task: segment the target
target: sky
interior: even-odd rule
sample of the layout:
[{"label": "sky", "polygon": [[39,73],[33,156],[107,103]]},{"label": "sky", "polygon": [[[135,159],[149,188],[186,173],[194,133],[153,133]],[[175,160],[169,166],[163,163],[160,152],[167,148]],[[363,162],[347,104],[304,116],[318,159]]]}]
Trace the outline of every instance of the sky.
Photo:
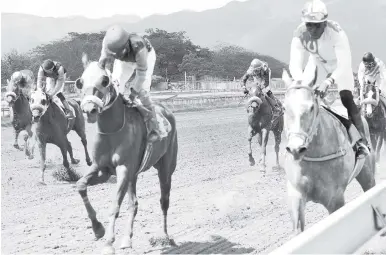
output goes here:
[{"label": "sky", "polygon": [[[109,17],[116,14],[123,15],[134,14],[139,16],[142,18],[154,14],[168,14],[184,10],[201,11],[209,9],[220,8],[233,0],[4,0],[2,3],[1,12],[14,13],[20,13],[29,14],[46,17],[61,17],[78,15],[90,18],[96,18]],[[243,2],[247,0],[236,0]]]}]

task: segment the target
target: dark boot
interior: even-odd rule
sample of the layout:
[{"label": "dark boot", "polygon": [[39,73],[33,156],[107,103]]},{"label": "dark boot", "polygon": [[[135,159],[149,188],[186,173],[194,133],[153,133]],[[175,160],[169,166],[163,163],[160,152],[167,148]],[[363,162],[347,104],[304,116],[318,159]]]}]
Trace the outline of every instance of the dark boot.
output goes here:
[{"label": "dark boot", "polygon": [[73,119],[74,117],[72,113],[71,109],[67,101],[66,100],[62,100],[62,104],[64,105],[65,109],[65,113],[67,118],[69,119]]},{"label": "dark boot", "polygon": [[357,158],[363,158],[369,155],[370,153],[370,149],[367,141],[363,124],[360,112],[356,106],[354,102],[352,92],[348,90],[342,90],[341,92],[340,90],[340,95],[342,102],[342,103],[346,108],[348,112],[348,115],[351,119],[355,127],[356,127],[362,138],[362,139],[357,142]]},{"label": "dark boot", "polygon": [[274,116],[279,116],[282,110],[275,97],[271,91],[269,90],[267,93],[268,98],[267,96],[269,102],[271,105],[273,109],[273,112]]},{"label": "dark boot", "polygon": [[145,92],[141,92],[139,95],[139,99],[140,99],[144,107],[149,110],[149,115],[144,118],[147,124],[149,132],[148,136],[148,140],[153,143],[154,142],[162,140],[161,134],[161,130],[159,128],[159,124],[157,119],[156,116],[155,108],[152,101],[149,96],[149,94]]}]

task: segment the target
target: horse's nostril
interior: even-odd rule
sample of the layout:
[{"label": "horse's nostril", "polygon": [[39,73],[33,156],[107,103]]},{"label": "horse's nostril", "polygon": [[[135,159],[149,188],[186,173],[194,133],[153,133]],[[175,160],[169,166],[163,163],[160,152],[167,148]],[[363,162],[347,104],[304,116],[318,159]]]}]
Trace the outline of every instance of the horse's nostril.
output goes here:
[{"label": "horse's nostril", "polygon": [[97,109],[93,108],[90,112],[91,114],[95,114],[97,111]]},{"label": "horse's nostril", "polygon": [[299,155],[300,154],[304,153],[307,149],[306,147],[301,147],[299,151]]}]

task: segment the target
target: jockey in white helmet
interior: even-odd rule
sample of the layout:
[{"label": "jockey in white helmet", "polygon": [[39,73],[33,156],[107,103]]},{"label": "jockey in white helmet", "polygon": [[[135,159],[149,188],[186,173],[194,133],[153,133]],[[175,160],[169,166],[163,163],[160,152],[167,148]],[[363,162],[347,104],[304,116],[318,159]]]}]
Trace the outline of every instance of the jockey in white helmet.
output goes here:
[{"label": "jockey in white helmet", "polygon": [[123,95],[125,89],[125,85],[136,70],[136,74],[134,84],[131,89],[131,93],[130,98],[133,100],[136,94],[145,108],[146,107],[151,113],[149,119],[145,118],[145,121],[150,122],[150,128],[149,141],[154,142],[160,140],[168,134],[163,133],[159,127],[154,106],[150,96],[151,77],[153,73],[156,60],[156,53],[150,42],[145,38],[134,33],[129,33],[116,24],[108,29],[103,40],[101,55],[99,61],[99,65],[104,69],[107,58],[114,58],[114,63],[112,76],[115,81],[118,81],[119,92]]},{"label": "jockey in white helmet", "polygon": [[[351,51],[349,41],[346,34],[337,22],[327,19],[328,15],[326,6],[321,0],[311,0],[305,4],[302,13],[302,22],[295,31],[291,44],[290,63],[289,68],[292,75],[295,80],[304,80],[311,81],[314,75],[317,66],[318,72],[316,93],[324,97],[326,91],[332,84],[336,83],[338,87],[339,93],[342,103],[348,111],[348,115],[363,138],[357,144],[358,148],[357,157],[366,157],[370,152],[363,125],[360,112],[353,99],[354,80],[353,76]],[[303,60],[309,54],[307,65],[303,73]],[[324,75],[319,74],[324,73]]]},{"label": "jockey in white helmet", "polygon": [[386,68],[386,67],[383,61],[378,58],[374,57],[374,55],[370,52],[366,52],[363,57],[358,70],[358,78],[360,85],[360,101],[363,101],[365,88],[366,85],[365,82],[366,81],[375,85],[376,94],[376,98],[377,102],[381,101],[386,108]]},{"label": "jockey in white helmet", "polygon": [[277,103],[277,98],[273,94],[270,87],[271,81],[271,69],[269,68],[267,63],[256,58],[252,60],[252,61],[249,67],[246,72],[241,79],[242,81],[242,87],[244,90],[244,94],[248,94],[249,92],[246,87],[246,83],[248,79],[252,77],[257,84],[257,86],[261,86],[262,91],[267,95],[268,100],[272,107],[274,115],[276,116],[280,115],[282,109],[281,108],[280,104]]}]

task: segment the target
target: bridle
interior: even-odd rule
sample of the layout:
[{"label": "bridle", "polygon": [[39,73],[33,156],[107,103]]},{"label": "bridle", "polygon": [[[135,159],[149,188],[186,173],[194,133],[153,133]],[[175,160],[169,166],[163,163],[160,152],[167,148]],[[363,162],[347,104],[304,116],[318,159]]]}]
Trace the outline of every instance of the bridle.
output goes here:
[{"label": "bridle", "polygon": [[315,94],[314,90],[312,87],[304,85],[296,85],[288,88],[285,94],[286,95],[290,90],[297,89],[305,89],[311,92],[313,96],[314,109],[314,113],[311,126],[308,132],[300,131],[291,131],[291,130],[286,132],[287,136],[287,139],[290,139],[291,136],[296,136],[304,139],[305,141],[305,147],[307,147],[311,142],[314,135],[316,134],[317,128],[319,121],[319,114],[320,96]]}]

